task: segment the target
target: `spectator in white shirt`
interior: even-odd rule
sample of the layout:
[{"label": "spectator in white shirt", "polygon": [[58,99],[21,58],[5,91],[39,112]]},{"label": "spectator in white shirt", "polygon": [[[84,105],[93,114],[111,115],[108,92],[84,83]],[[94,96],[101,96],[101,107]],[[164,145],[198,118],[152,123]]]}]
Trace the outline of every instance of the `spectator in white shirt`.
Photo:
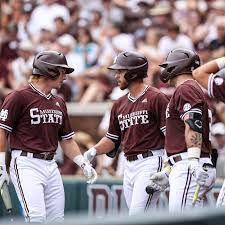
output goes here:
[{"label": "spectator in white shirt", "polygon": [[60,4],[56,3],[58,1],[54,0],[44,0],[43,3],[36,7],[33,11],[31,15],[31,18],[28,25],[28,29],[31,35],[38,36],[40,31],[42,28],[47,26],[52,29],[54,29],[54,19],[57,17],[61,17],[63,18],[65,22],[69,22],[70,16],[68,8]]},{"label": "spectator in white shirt", "polygon": [[180,33],[180,30],[178,25],[174,24],[170,24],[168,27],[167,34],[161,38],[158,45],[159,49],[159,50],[164,57],[166,57],[170,51],[176,48],[180,48],[180,47],[188,49],[194,50],[194,47],[191,39],[186,35]]}]

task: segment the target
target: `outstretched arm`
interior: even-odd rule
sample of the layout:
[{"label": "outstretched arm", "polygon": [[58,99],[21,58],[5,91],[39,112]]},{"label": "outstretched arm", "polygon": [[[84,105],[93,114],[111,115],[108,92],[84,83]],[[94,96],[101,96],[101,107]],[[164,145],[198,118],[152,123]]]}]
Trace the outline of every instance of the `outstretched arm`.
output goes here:
[{"label": "outstretched arm", "polygon": [[204,88],[208,89],[208,83],[210,75],[213,74],[217,73],[217,72],[225,67],[225,57],[223,57],[209,62],[199,67],[193,71],[193,75],[194,79],[196,79]]},{"label": "outstretched arm", "polygon": [[106,137],[103,137],[97,144],[84,153],[84,158],[87,160],[91,162],[97,154],[98,155],[99,155],[110,152],[111,151],[115,148],[115,143],[110,139]]},{"label": "outstretched arm", "polygon": [[84,159],[83,155],[82,155],[78,145],[77,144],[71,137],[70,139],[64,140],[60,142],[62,149],[66,156],[69,158],[81,168],[85,176],[88,180],[87,182],[90,183],[94,183],[97,178],[97,174],[96,172],[88,162]]}]

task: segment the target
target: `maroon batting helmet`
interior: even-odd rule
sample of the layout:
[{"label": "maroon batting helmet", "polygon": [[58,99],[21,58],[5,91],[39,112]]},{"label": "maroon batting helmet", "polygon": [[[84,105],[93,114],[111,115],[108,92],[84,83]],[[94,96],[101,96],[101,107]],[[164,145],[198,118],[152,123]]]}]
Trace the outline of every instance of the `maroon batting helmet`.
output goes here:
[{"label": "maroon batting helmet", "polygon": [[115,59],[113,65],[112,65],[107,69],[114,70],[127,70],[127,71],[124,77],[128,82],[131,81],[138,79],[142,79],[146,77],[147,77],[148,66],[148,62],[146,57],[143,55],[139,53],[135,52],[122,52],[118,54]]},{"label": "maroon batting helmet", "polygon": [[33,62],[33,69],[32,74],[35,75],[39,75],[47,77],[53,79],[55,79],[60,75],[59,68],[63,68],[66,70],[66,74],[69,74],[73,72],[75,70],[74,69],[68,66],[66,58],[63,54],[56,51],[44,51],[37,54]]},{"label": "maroon batting helmet", "polygon": [[200,66],[200,59],[196,52],[187,49],[181,48],[173,50],[168,54],[168,55],[165,62],[160,65],[159,66],[163,68],[160,75],[160,79],[165,83],[169,80],[179,75],[184,74],[192,74],[192,71],[196,68]]}]

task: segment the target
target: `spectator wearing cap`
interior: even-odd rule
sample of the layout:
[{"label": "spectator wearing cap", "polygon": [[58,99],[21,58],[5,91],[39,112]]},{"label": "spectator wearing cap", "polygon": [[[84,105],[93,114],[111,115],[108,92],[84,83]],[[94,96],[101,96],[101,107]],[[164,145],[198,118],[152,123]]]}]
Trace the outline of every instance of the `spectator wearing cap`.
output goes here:
[{"label": "spectator wearing cap", "polygon": [[192,41],[187,35],[183,34],[180,33],[180,29],[178,25],[174,24],[170,24],[167,29],[167,34],[160,39],[158,47],[159,47],[159,50],[164,57],[166,57],[169,52],[174,49],[179,48],[184,48],[193,50],[194,48]]},{"label": "spectator wearing cap", "polygon": [[217,164],[217,176],[220,177],[225,177],[225,124],[221,122],[215,123],[217,124],[212,125],[211,131],[213,136],[213,143],[215,147],[217,150],[218,155]]},{"label": "spectator wearing cap", "polygon": [[165,30],[169,24],[172,19],[172,14],[173,10],[171,6],[171,1],[160,1],[152,7],[149,11],[149,15],[151,16],[152,24],[157,26],[161,28],[159,29]]}]

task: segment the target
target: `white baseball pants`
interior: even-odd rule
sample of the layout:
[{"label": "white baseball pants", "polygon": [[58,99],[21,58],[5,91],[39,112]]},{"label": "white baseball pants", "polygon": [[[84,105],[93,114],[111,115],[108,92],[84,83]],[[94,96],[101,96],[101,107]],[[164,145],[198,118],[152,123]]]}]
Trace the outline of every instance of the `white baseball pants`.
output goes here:
[{"label": "white baseball pants", "polygon": [[10,165],[10,171],[11,179],[13,183],[19,200],[23,209],[24,215],[27,222],[46,222],[59,221],[63,220],[64,216],[65,195],[64,192],[63,183],[55,160],[51,160],[49,161],[40,159],[32,158],[32,154],[28,154],[28,156],[20,156],[21,150],[13,150],[12,153],[12,157]]},{"label": "white baseball pants", "polygon": [[151,209],[155,208],[161,192],[155,192],[150,202],[148,204],[148,199],[149,195],[146,193],[145,189],[149,184],[150,174],[161,171],[162,167],[164,154],[164,150],[157,150],[153,151],[154,155],[143,159],[140,154],[138,159],[134,161],[129,161],[125,158],[125,169],[124,173],[123,186],[125,198],[129,211],[129,215],[134,215],[140,213],[144,213],[146,205]]},{"label": "white baseball pants", "polygon": [[[187,210],[195,208],[199,208],[203,207],[204,194],[208,192],[210,188],[202,187],[200,187],[199,197],[194,206],[192,204],[194,194],[196,190],[197,185],[195,177],[190,173],[188,166],[188,159],[183,159],[173,165],[172,170],[169,177],[170,188],[169,197],[169,208],[170,212],[180,212],[184,210],[186,211]],[[213,176],[215,180],[216,175],[216,171],[215,168],[209,168],[208,171],[209,178],[210,180]],[[199,162],[201,166],[205,163],[213,164],[212,163],[210,158],[200,158]],[[187,154],[185,153],[180,153],[183,154]]]},{"label": "white baseball pants", "polygon": [[219,196],[218,197],[216,206],[218,207],[225,206],[225,181],[224,179],[223,185],[219,193]]}]

